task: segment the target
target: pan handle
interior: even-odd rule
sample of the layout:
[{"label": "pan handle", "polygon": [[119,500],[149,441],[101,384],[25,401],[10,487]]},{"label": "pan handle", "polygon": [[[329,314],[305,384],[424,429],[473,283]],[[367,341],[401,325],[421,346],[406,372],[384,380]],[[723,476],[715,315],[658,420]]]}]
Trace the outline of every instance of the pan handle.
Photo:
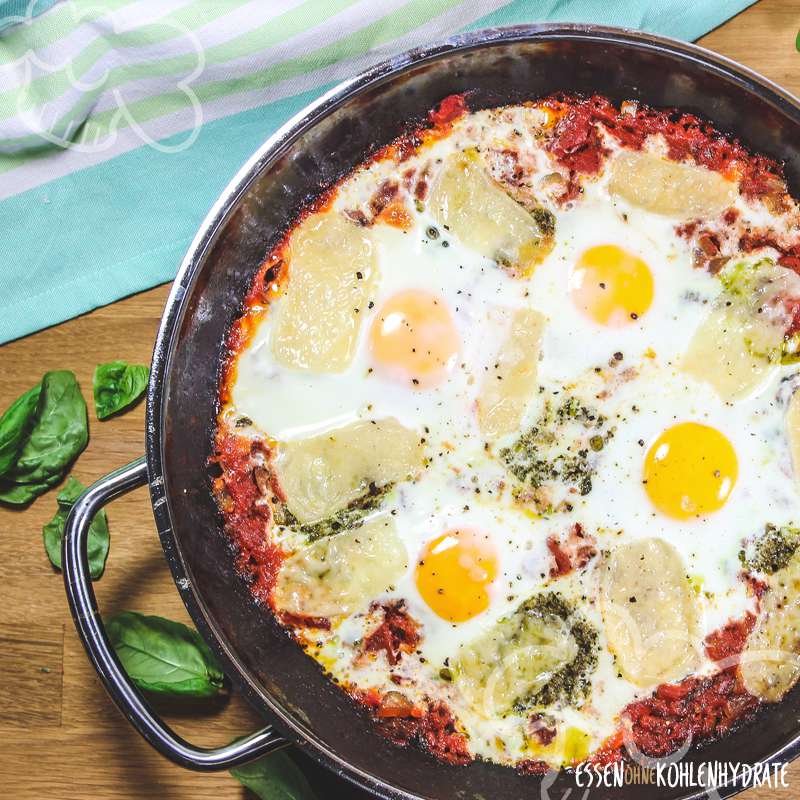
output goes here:
[{"label": "pan handle", "polygon": [[90,659],[107,690],[120,710],[147,741],[163,755],[180,766],[200,771],[227,770],[289,745],[270,725],[245,738],[218,749],[206,749],[193,746],[172,731],[154,712],[131,682],[114,652],[104,629],[89,575],[87,552],[88,528],[95,514],[110,501],[148,482],[146,460],[142,457],[98,480],[75,502],[65,526],[62,558],[63,572],[67,596],[76,628]]}]

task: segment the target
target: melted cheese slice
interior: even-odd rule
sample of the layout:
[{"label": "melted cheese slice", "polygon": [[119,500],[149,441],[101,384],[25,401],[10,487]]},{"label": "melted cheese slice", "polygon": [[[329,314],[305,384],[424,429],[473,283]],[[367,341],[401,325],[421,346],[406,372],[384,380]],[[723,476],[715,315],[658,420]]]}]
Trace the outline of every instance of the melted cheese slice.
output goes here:
[{"label": "melted cheese slice", "polygon": [[695,332],[682,362],[682,368],[695,378],[709,382],[723,400],[734,401],[747,396],[765,384],[778,368],[785,331],[790,321],[781,301],[781,297],[796,297],[800,292],[800,282],[792,272],[767,260],[754,264],[741,263],[727,269],[722,274],[723,281],[728,283],[706,319]]},{"label": "melted cheese slice", "polygon": [[475,151],[467,151],[449,156],[431,194],[428,206],[434,218],[467,246],[509,268],[517,275],[525,275],[549,253],[553,245],[553,235],[544,235],[533,216],[507,194],[490,178]]},{"label": "melted cheese slice", "polygon": [[302,523],[315,523],[327,518],[363,494],[371,483],[378,487],[389,483],[408,479],[422,466],[423,450],[418,433],[402,426],[396,419],[388,418],[383,420],[357,422],[308,439],[285,442],[279,445],[275,468],[279,482],[287,497],[286,504],[289,511]]},{"label": "melted cheese slice", "polygon": [[326,618],[349,614],[363,609],[373,600],[391,589],[407,569],[408,561],[406,549],[397,533],[392,518],[384,515],[366,523],[357,529],[323,538],[292,555],[283,563],[277,577],[273,597],[276,610],[304,616]]},{"label": "melted cheese slice", "polygon": [[762,599],[760,612],[756,627],[749,637],[741,658],[740,669],[744,686],[750,693],[767,702],[778,702],[800,678],[800,573],[800,551],[798,551],[786,567],[771,575],[767,581],[769,590]]},{"label": "melted cheese slice", "polygon": [[767,349],[779,348],[782,337],[781,331],[771,326],[763,325],[756,319],[751,319],[729,309],[719,308],[712,311],[696,332],[682,361],[683,370],[697,379],[711,384],[722,399],[732,401],[746,397],[767,381],[777,368],[763,352],[753,351],[752,342],[758,338]]},{"label": "melted cheese slice", "polygon": [[540,313],[531,309],[520,309],[514,315],[509,333],[492,367],[485,376],[478,400],[478,419],[481,432],[488,439],[512,433],[518,430],[532,394],[535,390],[545,317]]},{"label": "melted cheese slice", "polygon": [[288,286],[278,305],[275,324],[271,337],[271,349],[276,362],[289,368],[334,373],[344,371],[353,359],[362,318],[378,275],[375,251],[367,230],[356,226],[334,211],[310,215],[294,232],[290,242]]},{"label": "melted cheese slice", "polygon": [[650,686],[682,677],[699,665],[699,655],[697,640],[698,613],[694,594],[687,579],[685,566],[679,553],[672,545],[659,538],[647,538],[617,547],[601,565],[601,609],[609,646],[624,677],[638,686]]},{"label": "melted cheese slice", "polygon": [[612,160],[608,187],[609,193],[622,198],[632,205],[654,213],[685,219],[716,216],[733,204],[737,193],[735,183],[724,178],[718,173],[699,166],[674,162],[646,152],[624,152]]},{"label": "melted cheese slice", "polygon": [[459,651],[455,665],[458,689],[477,713],[488,719],[506,714],[516,702],[523,702],[544,687],[554,676],[557,671],[577,657],[578,647],[567,623],[559,618],[531,613],[524,605],[508,617],[502,619],[477,639],[462,646]]}]

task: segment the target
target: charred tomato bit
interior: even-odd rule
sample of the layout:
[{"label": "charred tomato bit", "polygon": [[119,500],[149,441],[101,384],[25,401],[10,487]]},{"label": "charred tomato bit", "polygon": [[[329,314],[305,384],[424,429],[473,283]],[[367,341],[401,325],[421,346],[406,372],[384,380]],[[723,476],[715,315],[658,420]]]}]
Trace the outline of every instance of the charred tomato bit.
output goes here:
[{"label": "charred tomato bit", "polygon": [[517,763],[515,769],[521,775],[529,775],[538,776],[545,775],[551,768],[547,762],[541,760],[527,759]]},{"label": "charred tomato bit", "polygon": [[547,547],[554,559],[554,564],[550,569],[549,573],[551,578],[558,577],[565,575],[572,571],[572,564],[568,553],[561,549],[560,541],[555,536],[549,536],[546,541]]},{"label": "charred tomato bit", "polygon": [[280,612],[280,621],[285,625],[297,628],[301,627],[306,628],[322,630],[331,630],[331,623],[330,619],[323,617],[315,617],[291,613],[292,612]]},{"label": "charred tomato bit", "polygon": [[749,612],[739,619],[730,621],[723,627],[709,634],[705,640],[705,651],[709,658],[716,662],[720,662],[740,655],[755,624],[756,616]]},{"label": "charred tomato bit", "polygon": [[382,605],[373,604],[372,611],[382,609],[383,619],[380,625],[368,636],[363,641],[363,651],[377,653],[384,650],[388,663],[394,665],[399,661],[403,653],[409,653],[415,651],[420,639],[417,622],[407,613],[404,601],[400,600]]},{"label": "charred tomato bit", "polygon": [[370,200],[369,205],[374,217],[378,216],[397,196],[399,191],[399,186],[396,181],[386,179],[382,182]]},{"label": "charred tomato bit", "polygon": [[794,271],[800,273],[800,242],[785,244],[779,241],[774,231],[768,230],[748,231],[740,237],[738,245],[740,250],[747,253],[764,248],[771,248],[779,252],[778,264]]},{"label": "charred tomato bit", "polygon": [[546,746],[552,743],[557,735],[557,730],[553,723],[552,718],[548,718],[543,715],[535,712],[530,718],[528,726],[528,731],[531,737],[535,739],[541,746]]},{"label": "charred tomato bit", "polygon": [[552,579],[565,575],[576,569],[582,569],[597,553],[594,539],[586,533],[581,523],[575,523],[565,537],[549,536],[546,541],[547,546],[554,560],[554,564],[550,569],[549,575]]},{"label": "charred tomato bit", "polygon": [[467,113],[468,109],[465,96],[464,94],[453,94],[444,98],[437,107],[429,112],[429,120],[435,127],[448,126],[457,119]]},{"label": "charred tomato bit", "polygon": [[547,147],[560,164],[572,171],[583,174],[594,174],[599,171],[608,153],[597,129],[590,107],[584,103],[576,103],[567,109],[565,114],[557,121],[552,138]]}]

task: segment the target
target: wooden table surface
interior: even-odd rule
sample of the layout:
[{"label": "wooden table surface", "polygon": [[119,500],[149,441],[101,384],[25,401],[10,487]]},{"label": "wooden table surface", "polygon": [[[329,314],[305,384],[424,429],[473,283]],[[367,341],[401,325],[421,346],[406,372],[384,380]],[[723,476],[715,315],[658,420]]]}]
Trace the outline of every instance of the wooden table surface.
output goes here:
[{"label": "wooden table surface", "polygon": [[[9,800],[49,797],[65,800],[90,798],[241,799],[245,792],[229,775],[196,775],[175,767],[152,751],[113,707],[87,661],[69,617],[61,577],[53,571],[43,550],[41,528],[55,510],[55,492],[49,493],[22,512],[0,509],[0,786]],[[40,379],[44,370],[73,368],[89,400],[94,365],[116,359],[147,364],[168,287],[161,286],[0,348],[0,410]],[[128,609],[189,621],[163,557],[144,488],[117,501],[108,509],[112,543],[105,575],[95,586],[103,612],[109,614]],[[800,26],[800,0],[763,0],[702,39],[701,44],[752,67],[796,94],[800,94],[800,56],[795,49],[795,36]],[[144,408],[142,404],[126,414],[100,424],[90,411],[90,443],[72,472],[86,484],[143,453]],[[196,710],[164,707],[165,717],[182,733],[198,744],[220,744],[257,727],[259,720],[240,698],[233,696],[221,702],[200,703]],[[754,789],[742,796],[750,800],[800,796],[800,760],[790,768],[791,789]],[[340,798],[347,795],[329,789],[324,795]]]}]

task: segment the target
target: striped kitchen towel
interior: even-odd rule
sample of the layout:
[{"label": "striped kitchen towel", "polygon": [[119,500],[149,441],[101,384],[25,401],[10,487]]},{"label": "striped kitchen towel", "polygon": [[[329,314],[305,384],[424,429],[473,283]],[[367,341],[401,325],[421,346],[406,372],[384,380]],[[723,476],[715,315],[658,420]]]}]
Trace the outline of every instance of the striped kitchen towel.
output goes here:
[{"label": "striped kitchen towel", "polygon": [[751,4],[752,0],[483,0],[102,0],[0,0],[0,342],[7,341],[172,278],[195,230],[214,200],[239,167],[266,137],[303,106],[338,81],[398,52],[468,29],[545,20],[592,22],[631,27],[692,40]]}]

